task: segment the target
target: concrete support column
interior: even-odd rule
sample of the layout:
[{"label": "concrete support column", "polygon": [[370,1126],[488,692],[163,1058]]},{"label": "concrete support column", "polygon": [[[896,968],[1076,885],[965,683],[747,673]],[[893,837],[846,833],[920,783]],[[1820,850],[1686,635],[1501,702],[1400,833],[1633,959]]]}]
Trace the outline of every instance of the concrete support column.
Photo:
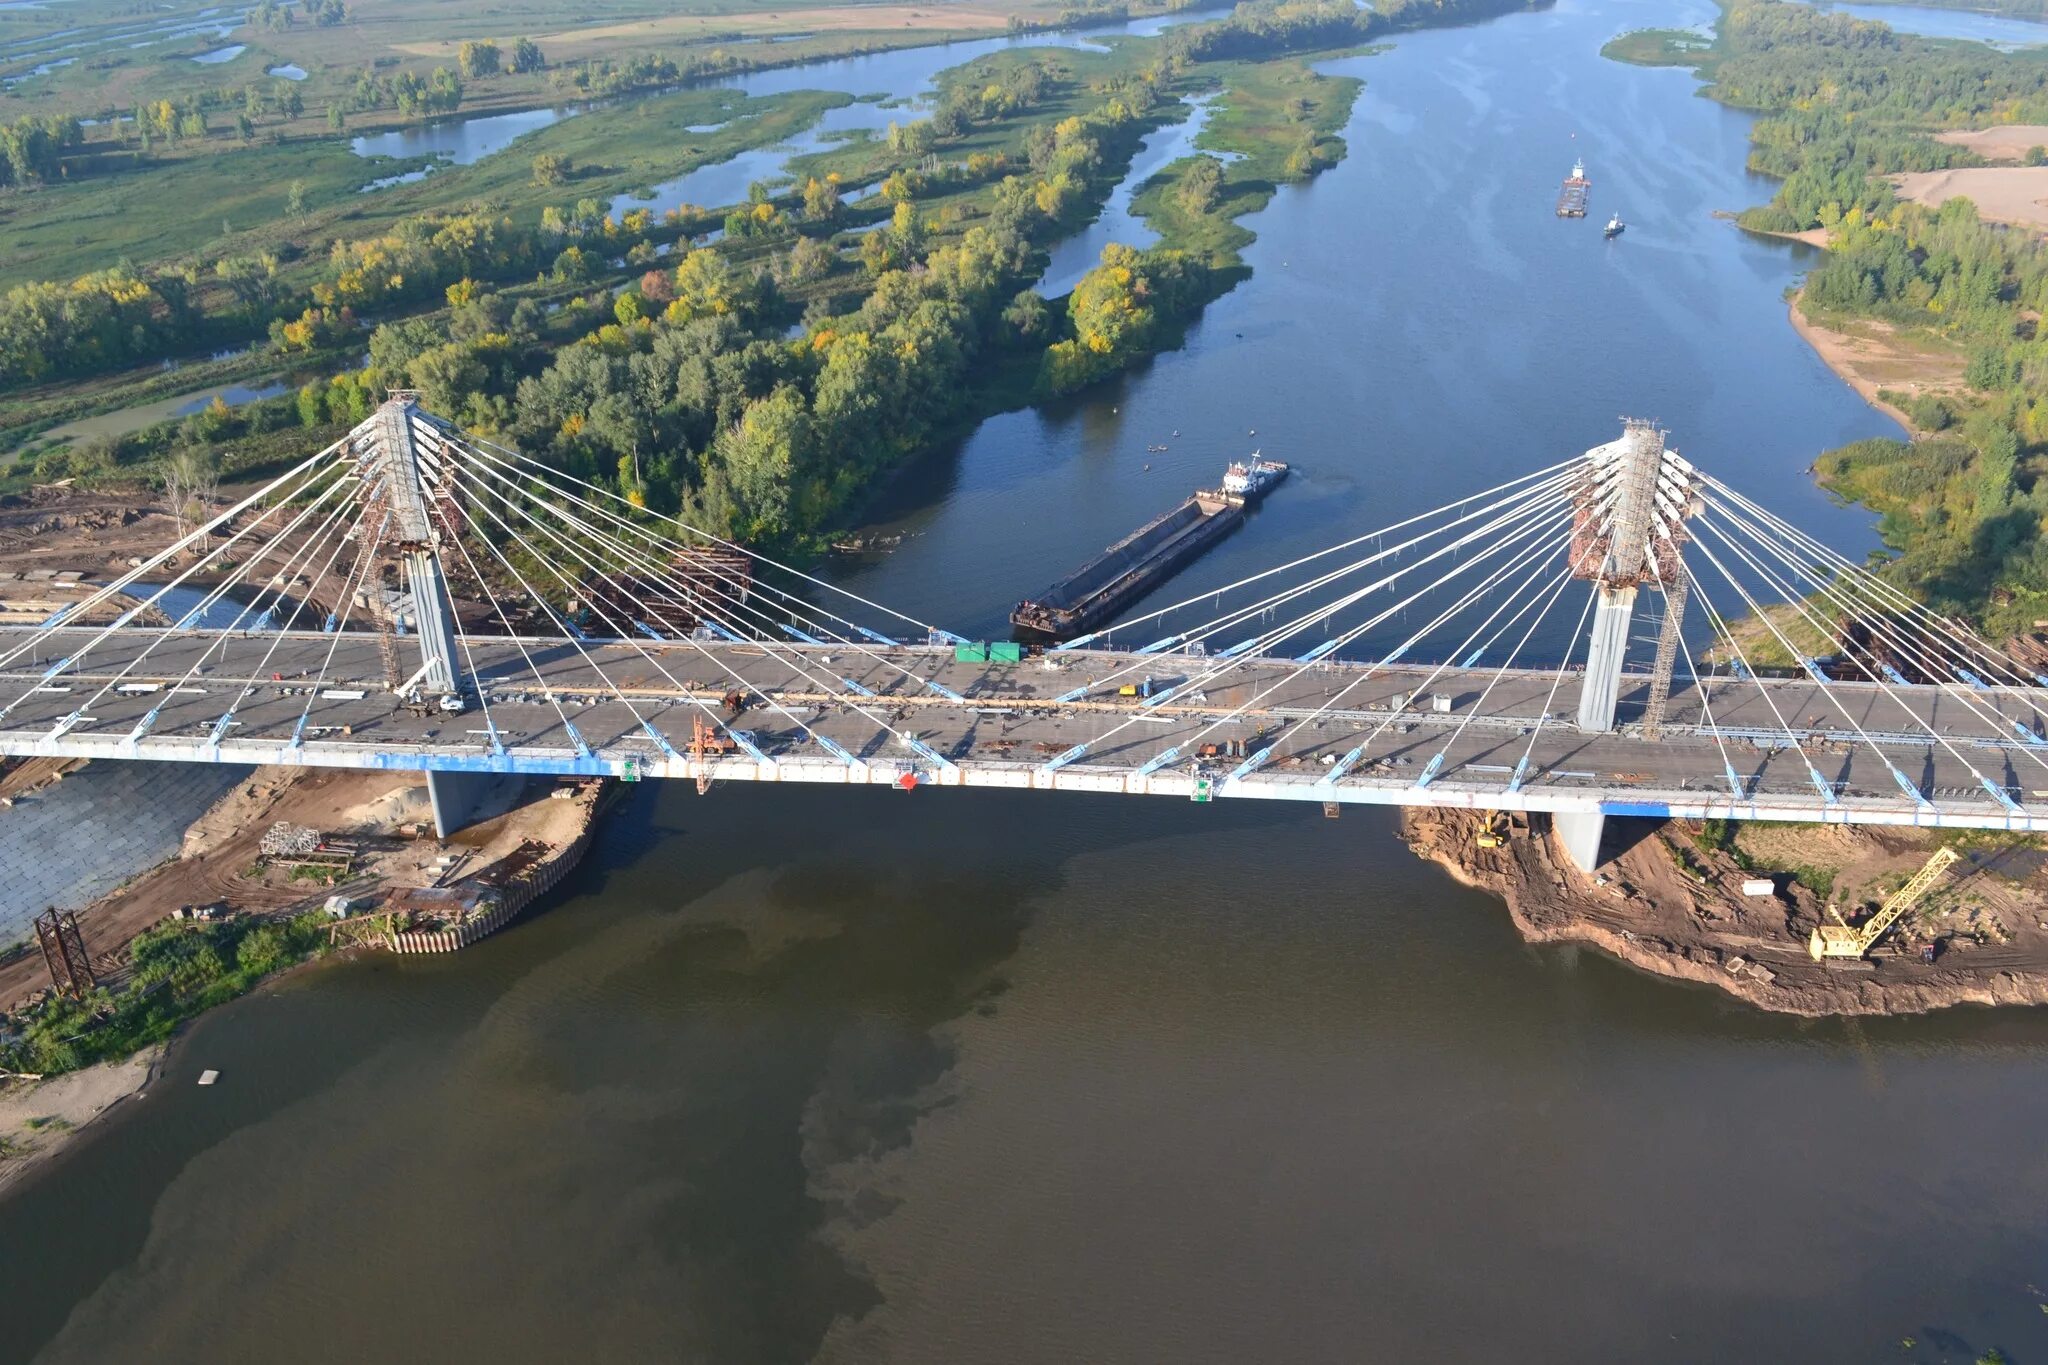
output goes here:
[{"label": "concrete support column", "polygon": [[1586,812],[1559,812],[1552,816],[1553,833],[1565,852],[1582,871],[1592,874],[1599,865],[1605,820],[1603,811]]},{"label": "concrete support column", "polygon": [[456,661],[456,630],[452,604],[436,555],[423,550],[407,553],[403,560],[407,589],[412,601],[425,672],[419,684],[422,694],[430,697],[459,692],[460,671]]},{"label": "concrete support column", "polygon": [[1600,587],[1589,636],[1588,657],[1583,679],[1578,714],[1579,729],[1589,732],[1612,732],[1614,726],[1622,668],[1628,645],[1628,635],[1637,588],[1632,586],[1619,588]]},{"label": "concrete support column", "polygon": [[437,837],[444,839],[470,825],[503,813],[510,808],[523,789],[526,779],[518,774],[440,771],[428,770],[427,783]]}]

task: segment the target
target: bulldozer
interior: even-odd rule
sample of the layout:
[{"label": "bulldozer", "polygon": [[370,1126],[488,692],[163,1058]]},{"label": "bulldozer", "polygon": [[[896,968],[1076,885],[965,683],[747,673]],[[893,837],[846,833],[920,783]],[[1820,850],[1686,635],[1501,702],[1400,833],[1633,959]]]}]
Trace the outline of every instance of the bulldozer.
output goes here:
[{"label": "bulldozer", "polygon": [[1828,911],[1838,922],[1820,924],[1813,930],[1809,943],[1809,953],[1816,962],[1834,959],[1862,959],[1901,917],[1928,894],[1949,868],[1961,860],[1961,855],[1945,845],[1936,850],[1926,863],[1865,922],[1853,927],[1844,922],[1831,904]]}]

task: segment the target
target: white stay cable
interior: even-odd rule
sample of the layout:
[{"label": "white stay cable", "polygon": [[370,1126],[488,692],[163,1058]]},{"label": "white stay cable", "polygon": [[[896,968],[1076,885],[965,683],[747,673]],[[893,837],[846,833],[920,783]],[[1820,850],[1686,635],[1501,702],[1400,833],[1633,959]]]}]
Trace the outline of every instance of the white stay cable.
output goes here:
[{"label": "white stay cable", "polygon": [[752,550],[693,526],[675,517],[639,507],[623,496],[544,464],[515,450],[480,437],[464,437],[469,444],[487,448],[535,469],[542,478],[558,479],[584,488],[650,516],[669,523],[698,538],[744,554],[748,557],[916,627],[929,634],[939,631],[937,627]]},{"label": "white stay cable", "polygon": [[[473,474],[468,475],[472,486],[487,496],[499,500],[565,549],[582,560],[588,568],[592,563],[582,550],[563,539],[535,516],[531,510],[505,497]],[[698,642],[690,641],[696,648],[743,687],[759,696],[765,703],[788,718],[802,731],[814,739],[818,738],[814,730],[771,694],[749,682],[740,674],[726,665]],[[692,695],[693,690],[677,679],[636,640],[628,636],[621,638],[672,683],[685,698],[702,710],[738,742],[739,737],[725,721],[703,700]],[[515,529],[507,525],[487,502],[478,502],[478,506],[503,530],[521,545],[536,562],[541,564],[573,593],[576,586]],[[502,553],[485,538],[485,543],[520,583],[525,591],[559,621],[559,617],[511,566]],[[634,713],[644,729],[657,738],[659,744],[673,757],[674,751],[665,738],[660,736],[636,709]],[[837,748],[828,741],[821,741],[821,746],[832,752]],[[590,657],[578,641],[575,646],[587,661]],[[615,692],[620,691],[607,675],[605,679]],[[461,466],[456,465],[457,474],[465,472]],[[842,749],[834,756],[846,758]],[[599,667],[600,676],[605,676]]]},{"label": "white stay cable", "polygon": [[1964,631],[1951,621],[1886,580],[1717,480],[1708,479],[1713,489],[1766,525],[1789,542],[1841,570],[1851,586],[1894,612],[1904,610],[1905,616],[1896,618],[1901,629],[1915,630],[1937,648],[1946,650],[1954,660],[1975,665],[1993,664],[2011,675],[2019,687],[2034,688],[2041,682],[1992,646]]},{"label": "white stay cable", "polygon": [[[675,579],[672,571],[650,555],[627,544],[617,535],[587,523],[567,509],[532,497],[531,492],[517,480],[487,466],[464,467],[473,479],[479,471],[502,483],[612,554],[623,557],[638,575],[682,594],[686,600],[676,603],[707,619],[715,619],[711,601]],[[965,701],[960,695],[861,642],[813,624],[810,617],[803,618],[808,626],[834,637],[828,642],[845,648],[955,702]],[[760,642],[765,650],[775,645],[770,636],[776,624],[767,611],[747,605],[742,586],[714,566],[706,565],[711,573],[736,590],[722,596],[729,605],[759,618],[766,625]],[[575,506],[630,529],[663,549],[675,549],[674,542],[664,541],[587,500],[568,495]],[[628,622],[620,638],[630,639],[635,633]],[[859,632],[859,626],[824,612]],[[624,596],[633,597],[623,583],[617,585]],[[593,564],[593,572],[603,574],[608,571]]]},{"label": "white stay cable", "polygon": [[[1805,605],[1801,596],[1787,585],[1773,572],[1756,561],[1714,521],[1702,518],[1708,529],[1778,593],[1813,626],[1824,631],[1826,627]],[[1947,737],[1941,734],[1873,671],[1859,663],[1886,698],[1896,704],[1913,723],[1966,767],[1989,790],[1992,786]],[[1810,671],[1831,706],[1846,719],[1862,740],[1873,748],[1899,785],[1921,805],[1928,804],[1925,795],[1904,777],[1823,681],[1824,677],[1816,667]],[[1765,622],[1794,658],[1803,658],[1767,616],[1762,616]],[[2048,763],[2030,749],[2024,751],[2047,772]],[[1700,548],[1713,561],[1712,551],[1701,541]],[[1725,576],[1729,572],[1715,561]]]},{"label": "white stay cable", "polygon": [[[1816,673],[1815,681],[1825,699],[1852,727],[1905,794],[1922,806],[1928,805],[1927,799],[1869,736],[1841,702]],[[1803,657],[1744,586],[1715,555],[1704,539],[1695,537],[1693,544],[1732,586],[1755,617],[1761,620],[1792,658]],[[1822,779],[1805,750],[1794,742],[1807,765],[1810,778],[1827,806],[1839,804],[1833,785]],[[1751,669],[1745,656],[1744,664],[1754,679],[1756,686],[1791,739],[1791,732],[1771,695],[1767,680]],[[1736,639],[1722,622],[1724,637],[1740,651]],[[1696,523],[1706,523],[1719,536],[1720,532],[1705,517],[1696,519]],[[1708,601],[1702,591],[1702,602]]]},{"label": "white stay cable", "polygon": [[[787,708],[781,701],[757,686],[746,682],[742,679],[743,685],[760,697],[775,709],[787,717],[802,731],[833,755],[852,766],[858,766],[858,761],[835,744],[819,735],[815,729],[807,724]],[[507,506],[555,540],[560,545],[571,553],[585,558],[586,565],[590,562],[577,548],[565,541],[544,523],[538,520],[531,511],[507,499],[472,474],[471,479],[472,487],[480,488],[498,500],[505,501]],[[528,541],[515,530],[506,526],[493,509],[486,503],[479,504],[488,515],[519,542],[537,561],[547,566],[566,587],[575,592],[575,585],[565,577],[544,557],[540,555]],[[890,734],[906,744],[906,746],[922,753],[930,753],[921,743],[897,730],[885,720],[862,706],[850,700],[845,703],[874,723],[882,731]],[[830,687],[822,687],[817,681],[815,675],[798,663],[773,656],[790,667],[801,676],[812,682],[813,686],[821,686],[821,690],[831,691]],[[526,586],[522,577],[522,586],[553,615],[553,611],[538,594],[534,594],[531,588]],[[494,553],[498,553],[501,562],[506,562],[506,567],[517,578],[517,573],[497,550],[495,546],[490,546]],[[741,676],[729,668],[725,670],[737,679]],[[703,650],[700,643],[699,648],[708,657],[713,657],[708,650]],[[637,641],[631,641],[635,648],[640,648]],[[578,644],[579,653],[582,647]]]},{"label": "white stay cable", "polygon": [[[159,601],[168,592],[228,552],[232,545],[261,525],[276,508],[269,508],[264,514],[225,538],[220,545],[207,553],[189,567],[155,590],[149,597],[102,628],[73,653],[58,660],[29,689],[0,709],[0,719],[9,714],[23,701],[109,638],[138,613]],[[56,627],[46,626],[0,659],[0,667],[50,637]],[[315,471],[294,495],[311,485],[312,480],[330,471]],[[89,601],[103,601],[109,594],[108,589],[94,595]],[[208,525],[216,528],[225,518],[225,514]],[[135,576],[131,574],[118,581],[132,583]],[[337,469],[342,462],[336,462]]]},{"label": "white stay cable", "polygon": [[[285,589],[303,555],[308,564],[350,505],[345,501],[337,504],[314,534],[300,542],[269,582],[256,590],[228,626],[215,633],[171,690],[189,686],[216,650],[225,651],[225,644],[254,611],[259,621],[283,601]],[[111,676],[80,708],[80,715],[132,675],[134,670],[176,632],[164,632],[153,637],[119,672]],[[304,520],[313,515],[332,494],[352,482],[346,474],[329,485],[266,545],[266,550],[292,534]],[[206,601],[214,601],[263,560],[261,552],[224,581]],[[162,707],[153,708],[128,738],[139,739],[154,723]],[[271,607],[257,611],[267,594],[271,596]]]},{"label": "white stay cable", "polygon": [[277,490],[334,453],[344,442],[338,441],[306,459],[213,518],[102,587],[61,615],[61,619],[32,634],[22,643],[0,653],[0,667],[4,667],[38,644],[51,629],[124,592],[131,585],[184,552],[190,545],[207,539],[242,512],[264,500]]}]

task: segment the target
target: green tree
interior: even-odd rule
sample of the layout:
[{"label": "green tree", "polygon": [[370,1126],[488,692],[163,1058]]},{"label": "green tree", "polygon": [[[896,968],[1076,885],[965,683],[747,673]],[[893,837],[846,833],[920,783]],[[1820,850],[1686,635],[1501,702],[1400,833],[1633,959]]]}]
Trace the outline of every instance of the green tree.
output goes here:
[{"label": "green tree", "polygon": [[478,79],[497,74],[500,70],[501,56],[500,50],[495,42],[488,40],[465,40],[458,49],[458,65],[463,78]]},{"label": "green tree", "polygon": [[543,70],[546,64],[542,51],[538,45],[528,38],[521,37],[514,44],[511,60],[511,69],[516,73],[525,74]]},{"label": "green tree", "polygon": [[572,166],[570,158],[559,153],[541,153],[534,157],[531,165],[532,183],[538,187],[551,187],[563,185],[570,177]]},{"label": "green tree", "polygon": [[1191,160],[1181,174],[1176,185],[1176,194],[1183,209],[1192,215],[1206,215],[1214,208],[1220,196],[1224,175],[1223,165],[1213,157],[1197,156]]}]

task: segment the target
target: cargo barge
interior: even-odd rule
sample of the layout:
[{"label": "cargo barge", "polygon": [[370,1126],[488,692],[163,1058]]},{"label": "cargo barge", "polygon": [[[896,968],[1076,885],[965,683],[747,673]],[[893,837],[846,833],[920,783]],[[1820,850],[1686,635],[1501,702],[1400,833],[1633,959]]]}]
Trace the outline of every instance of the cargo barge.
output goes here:
[{"label": "cargo barge", "polygon": [[1019,638],[1032,641],[1070,639],[1097,627],[1136,601],[1241,524],[1246,512],[1289,474],[1288,464],[1262,459],[1256,454],[1248,461],[1230,465],[1219,488],[1198,490],[1180,505],[1125,537],[1038,597],[1020,602],[1009,617]]},{"label": "cargo barge", "polygon": [[1570,176],[1563,181],[1556,209],[1557,216],[1581,218],[1586,217],[1590,182],[1586,177],[1582,160],[1576,160]]}]

